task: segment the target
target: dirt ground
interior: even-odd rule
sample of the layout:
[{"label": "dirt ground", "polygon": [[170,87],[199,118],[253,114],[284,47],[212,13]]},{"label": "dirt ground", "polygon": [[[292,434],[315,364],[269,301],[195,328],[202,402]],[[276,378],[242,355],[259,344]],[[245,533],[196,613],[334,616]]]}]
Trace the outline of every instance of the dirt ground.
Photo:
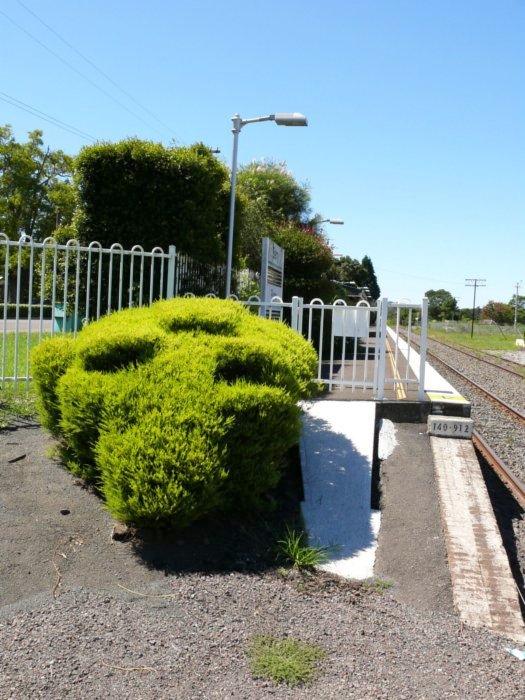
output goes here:
[{"label": "dirt ground", "polygon": [[[123,525],[113,520],[97,496],[77,478],[67,472],[53,455],[55,442],[35,421],[18,421],[10,429],[0,431],[0,526],[2,533],[2,555],[0,559],[0,605],[30,606],[35,598],[47,597],[51,600],[80,587],[97,592],[125,593],[125,589],[138,590],[181,573],[233,571],[260,573],[276,567],[275,541],[285,522],[294,522],[298,515],[301,479],[293,478],[282,489],[283,508],[247,524],[234,521],[205,522],[182,532],[166,533],[124,531],[122,539],[119,535]],[[379,576],[393,582],[391,594],[402,602],[435,612],[452,612],[450,584],[437,506],[432,488],[433,472],[419,426],[397,426],[401,445],[383,467],[383,522],[376,567]],[[410,494],[406,492],[407,479],[412,483]]]},{"label": "dirt ground", "polygon": [[298,500],[293,481],[285,485],[283,507],[250,523],[222,520],[201,523],[181,532],[130,531],[111,517],[98,497],[77,478],[66,471],[53,453],[57,447],[52,437],[35,422],[18,420],[10,429],[0,431],[0,528],[2,535],[0,566],[0,606],[14,604],[30,606],[33,599],[45,596],[56,598],[67,591],[82,588],[116,594],[127,589],[135,590],[184,572],[246,571],[255,573],[275,567],[275,537],[284,521],[293,523],[298,514]]}]

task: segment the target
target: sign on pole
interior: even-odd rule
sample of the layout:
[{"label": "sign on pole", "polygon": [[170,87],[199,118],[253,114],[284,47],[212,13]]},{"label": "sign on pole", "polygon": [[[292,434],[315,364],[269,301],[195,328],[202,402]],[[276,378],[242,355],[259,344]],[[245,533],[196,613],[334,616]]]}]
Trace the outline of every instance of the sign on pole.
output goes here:
[{"label": "sign on pole", "polygon": [[[279,246],[268,237],[264,237],[262,241],[261,287],[261,301],[269,303],[273,297],[278,297],[282,299],[283,293],[284,269],[284,249]],[[261,307],[261,315],[268,316],[266,307]]]}]

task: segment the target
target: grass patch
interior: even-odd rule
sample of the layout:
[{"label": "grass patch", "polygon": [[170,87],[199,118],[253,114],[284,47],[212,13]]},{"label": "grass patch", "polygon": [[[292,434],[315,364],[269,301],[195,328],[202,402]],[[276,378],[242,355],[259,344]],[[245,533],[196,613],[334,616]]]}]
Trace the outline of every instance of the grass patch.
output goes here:
[{"label": "grass patch", "polygon": [[270,680],[276,685],[284,683],[292,687],[310,682],[321,673],[321,662],[326,658],[326,653],[322,648],[305,643],[292,638],[277,638],[272,635],[256,635],[253,639],[250,647],[247,653],[251,660],[251,670],[254,677]]},{"label": "grass patch", "polygon": [[505,330],[505,336],[500,332],[495,332],[491,326],[491,333],[484,332],[487,327],[475,327],[473,338],[470,337],[470,330],[466,332],[452,331],[448,332],[443,330],[428,328],[428,337],[451,345],[461,345],[466,346],[473,350],[486,351],[494,351],[507,352],[516,350],[515,341],[516,337],[522,337],[521,334],[517,335],[512,331]]},{"label": "grass patch", "polygon": [[[28,336],[28,332],[20,332],[18,335],[18,349],[16,349],[16,333],[8,333],[4,336],[0,333],[0,361],[3,367],[4,354],[5,352],[5,366],[4,375],[10,377],[15,376],[15,354],[16,356],[16,376],[25,378],[27,374],[28,364],[28,356],[32,349],[38,345],[41,341],[40,337],[38,332],[33,332]],[[49,337],[49,333],[43,334],[42,339]]]},{"label": "grass patch", "polygon": [[0,429],[6,429],[14,419],[32,419],[36,414],[36,395],[31,391],[26,393],[25,388],[18,388],[8,385],[2,390],[0,390]]},{"label": "grass patch", "polygon": [[393,582],[383,579],[379,578],[375,578],[370,582],[364,582],[363,585],[364,588],[370,590],[375,593],[381,594],[393,586]]},{"label": "grass patch", "polygon": [[306,533],[287,527],[285,535],[281,539],[277,541],[277,559],[297,569],[304,569],[313,568],[327,561],[330,552],[334,548],[325,546],[312,546],[308,544]]}]

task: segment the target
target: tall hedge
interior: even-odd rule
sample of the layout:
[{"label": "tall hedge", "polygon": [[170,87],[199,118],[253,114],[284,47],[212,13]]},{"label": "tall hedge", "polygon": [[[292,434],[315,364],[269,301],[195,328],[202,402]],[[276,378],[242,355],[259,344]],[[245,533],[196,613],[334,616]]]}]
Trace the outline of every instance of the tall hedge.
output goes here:
[{"label": "tall hedge", "polygon": [[147,251],[158,245],[166,249],[171,244],[177,245],[178,250],[203,261],[218,262],[225,257],[229,200],[229,171],[202,143],[187,147],[167,148],[160,144],[136,139],[129,139],[114,143],[105,143],[83,148],[77,158],[75,165],[78,190],[78,206],[76,224],[79,238],[84,242],[100,241],[105,247],[117,242],[128,248],[140,243]]},{"label": "tall hedge", "polygon": [[318,361],[312,346],[283,324],[259,318],[236,302],[213,299],[178,299],[158,302],[148,308],[125,310],[88,325],[75,339],[64,337],[44,341],[33,353],[32,362],[44,424],[61,437],[65,462],[71,471],[97,484],[112,515],[129,522],[152,525],[165,524],[183,526],[209,513],[233,509],[252,510],[261,506],[263,493],[275,486],[280,478],[284,452],[298,441],[300,426],[298,400],[310,395]]}]

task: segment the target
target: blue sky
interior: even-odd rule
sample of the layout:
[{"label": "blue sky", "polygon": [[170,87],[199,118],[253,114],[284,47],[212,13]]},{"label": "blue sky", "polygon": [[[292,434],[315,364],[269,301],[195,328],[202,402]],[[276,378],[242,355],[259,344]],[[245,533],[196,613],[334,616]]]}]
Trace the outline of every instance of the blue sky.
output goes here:
[{"label": "blue sky", "polygon": [[[486,278],[486,286],[478,290],[478,302],[510,300],[518,281],[525,295],[525,0],[369,0],[281,1],[151,0],[147,3],[131,0],[4,0],[0,7],[0,124],[10,123],[21,141],[31,129],[42,128],[47,145],[74,154],[94,140],[114,141],[132,136],[186,146],[198,140],[220,149],[222,160],[231,163],[231,117],[237,112],[246,119],[281,111],[300,111],[308,117],[309,128],[284,128],[268,122],[244,127],[239,140],[239,163],[265,158],[286,162],[294,177],[310,186],[314,213],[345,220],[345,225],[325,227],[337,253],[372,258],[383,296],[419,300],[427,289],[447,288],[464,307],[472,304],[472,288],[465,287],[465,278]],[[4,101],[6,94],[85,133],[84,137],[65,131]]]}]

